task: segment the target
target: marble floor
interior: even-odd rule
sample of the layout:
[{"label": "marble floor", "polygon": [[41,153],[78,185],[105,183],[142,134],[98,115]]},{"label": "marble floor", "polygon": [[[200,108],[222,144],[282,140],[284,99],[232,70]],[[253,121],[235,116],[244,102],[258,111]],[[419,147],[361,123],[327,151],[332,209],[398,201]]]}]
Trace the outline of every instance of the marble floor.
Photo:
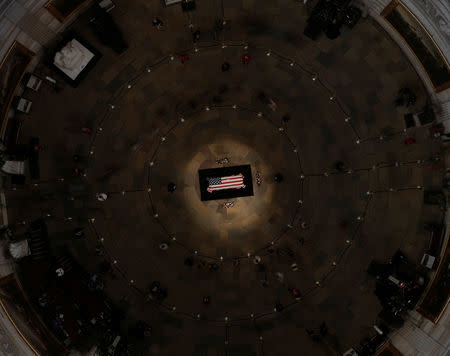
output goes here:
[{"label": "marble floor", "polygon": [[[65,87],[59,94],[46,87],[29,97],[34,101],[32,114],[24,118],[23,142],[37,135],[45,148],[40,155],[41,183],[7,193],[9,221],[28,221],[49,213],[48,227],[54,246],[67,246],[77,260],[89,271],[96,271],[105,257],[112,263],[118,277],[106,279],[106,293],[115,303],[126,301],[127,318],[123,326],[141,318],[148,321],[156,330],[146,348],[149,355],[183,355],[202,356],[225,355],[339,355],[369,334],[381,308],[373,292],[374,282],[365,271],[372,259],[388,260],[399,247],[413,261],[418,263],[428,242],[422,224],[443,218],[437,206],[423,206],[423,189],[439,188],[442,171],[441,162],[429,160],[439,155],[439,144],[430,138],[427,128],[405,130],[404,111],[392,104],[398,89],[406,85],[414,90],[418,99],[414,110],[420,111],[427,99],[425,88],[404,55],[381,28],[369,19],[363,19],[351,30],[344,28],[340,37],[332,42],[324,37],[314,43],[302,34],[311,5],[285,0],[254,0],[197,1],[197,11],[184,14],[179,6],[163,7],[160,2],[116,0],[116,7],[111,13],[129,42],[130,49],[119,56],[100,44],[87,27],[88,12],[73,23],[72,28],[104,55],[78,88]],[[225,210],[222,200],[201,202],[197,170],[218,167],[216,159],[228,156],[230,165],[248,164],[263,177],[261,186],[253,176],[254,196],[233,199],[235,206]],[[168,296],[161,305],[146,298],[147,287],[155,279],[168,289]],[[313,342],[304,329],[315,329],[324,320],[330,332],[320,343]],[[73,177],[73,154],[79,154],[86,176]],[[85,226],[86,239],[74,242],[70,233],[75,226]],[[166,23],[160,32],[150,24],[156,15]],[[193,45],[191,29],[201,29],[201,41]],[[93,249],[101,243],[108,254],[97,258]],[[297,302],[288,291],[296,287],[304,296]],[[95,198],[97,193],[108,192],[108,199],[102,203]],[[269,107],[260,94],[276,103],[276,111]],[[175,182],[178,188],[171,194],[167,189],[168,182]],[[337,160],[346,163],[344,172],[336,171]],[[242,54],[251,54],[251,63],[242,64]],[[228,72],[220,71],[223,61],[231,64]],[[414,136],[416,143],[407,147],[405,138]],[[92,135],[80,133],[83,126],[91,127]],[[284,175],[280,184],[273,180],[276,172]],[[273,310],[277,302],[285,306],[281,313]],[[182,64],[178,55],[189,54],[189,60]],[[209,306],[201,303],[204,296],[212,298]],[[187,257],[194,259],[193,267],[184,264]],[[43,65],[37,69],[42,73],[52,73]],[[218,270],[210,270],[207,264],[217,264]],[[160,243],[168,243],[168,249],[160,250]]]}]

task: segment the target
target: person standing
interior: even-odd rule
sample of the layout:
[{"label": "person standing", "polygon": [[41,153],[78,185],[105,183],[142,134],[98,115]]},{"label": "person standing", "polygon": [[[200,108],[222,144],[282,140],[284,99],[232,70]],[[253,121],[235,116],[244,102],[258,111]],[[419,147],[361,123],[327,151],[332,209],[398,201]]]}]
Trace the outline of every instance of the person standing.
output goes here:
[{"label": "person standing", "polygon": [[164,242],[160,244],[159,247],[160,249],[164,251],[168,249],[169,247],[168,243]]},{"label": "person standing", "polygon": [[195,31],[194,31],[192,35],[193,35],[193,42],[195,43],[199,41],[200,39],[200,30],[198,29]]},{"label": "person standing", "polygon": [[300,291],[296,288],[289,288],[288,290],[292,297],[297,301],[301,299],[301,295]]},{"label": "person standing", "polygon": [[83,238],[84,236],[84,229],[82,227],[78,227],[74,229],[74,238],[79,239]]},{"label": "person standing", "polygon": [[179,57],[182,64],[183,64],[189,60],[189,58],[188,54],[181,54]]},{"label": "person standing", "polygon": [[221,67],[222,72],[228,72],[230,69],[230,63],[228,62],[224,62]]},{"label": "person standing", "polygon": [[163,28],[163,24],[164,25],[162,20],[157,17],[152,20],[152,25],[158,29],[159,30],[161,30]]},{"label": "person standing", "polygon": [[282,182],[283,178],[282,174],[280,173],[276,173],[274,177],[275,182],[280,183]]},{"label": "person standing", "polygon": [[108,199],[108,195],[105,193],[98,193],[96,196],[98,201],[104,202],[105,201]]},{"label": "person standing", "polygon": [[81,128],[81,132],[84,134],[90,135],[92,131],[89,127],[85,126]]},{"label": "person standing", "polygon": [[247,54],[243,54],[241,58],[243,64],[248,64],[250,63],[252,58],[250,54],[246,53]]},{"label": "person standing", "polygon": [[172,193],[175,192],[176,188],[176,184],[172,182],[171,181],[168,185],[168,192]]},{"label": "person standing", "polygon": [[285,282],[284,281],[284,274],[280,272],[276,272],[275,275],[276,279],[281,283]]}]

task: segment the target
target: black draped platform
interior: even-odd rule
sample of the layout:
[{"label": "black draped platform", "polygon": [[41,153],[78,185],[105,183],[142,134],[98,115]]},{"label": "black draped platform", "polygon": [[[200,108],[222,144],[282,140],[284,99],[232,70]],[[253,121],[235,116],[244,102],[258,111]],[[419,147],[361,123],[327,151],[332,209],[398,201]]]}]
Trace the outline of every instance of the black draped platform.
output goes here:
[{"label": "black draped platform", "polygon": [[[222,199],[227,199],[248,196],[253,196],[253,185],[252,174],[250,165],[240,165],[242,166],[237,166],[218,168],[198,170],[201,196],[201,200],[204,201]],[[210,192],[207,191],[208,186],[208,182],[207,178],[216,178],[229,176],[242,174],[244,177],[245,188],[233,189],[227,189]]]}]

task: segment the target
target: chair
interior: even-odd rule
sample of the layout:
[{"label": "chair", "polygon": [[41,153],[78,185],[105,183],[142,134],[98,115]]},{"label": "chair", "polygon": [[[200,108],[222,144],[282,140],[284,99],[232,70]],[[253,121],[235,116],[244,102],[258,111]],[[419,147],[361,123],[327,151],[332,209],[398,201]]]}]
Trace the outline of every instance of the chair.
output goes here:
[{"label": "chair", "polygon": [[103,0],[99,1],[98,5],[107,12],[111,11],[115,6],[114,2],[111,0]]},{"label": "chair", "polygon": [[16,97],[16,103],[17,101],[16,109],[20,112],[27,114],[31,111],[32,103],[33,102],[22,97]]},{"label": "chair", "polygon": [[31,89],[37,92],[39,89],[42,83],[42,80],[36,76],[32,74],[30,74],[28,80],[26,84],[26,87]]}]

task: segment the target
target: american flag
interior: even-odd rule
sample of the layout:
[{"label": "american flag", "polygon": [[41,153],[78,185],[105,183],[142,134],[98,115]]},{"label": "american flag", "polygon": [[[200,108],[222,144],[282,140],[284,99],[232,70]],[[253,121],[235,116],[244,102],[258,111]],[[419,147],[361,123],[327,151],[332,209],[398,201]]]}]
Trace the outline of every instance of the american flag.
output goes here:
[{"label": "american flag", "polygon": [[235,175],[222,177],[207,178],[208,182],[208,186],[207,191],[211,193],[212,192],[217,190],[232,189],[236,189],[245,188],[244,182],[244,176],[241,174],[237,174],[239,175]]}]

